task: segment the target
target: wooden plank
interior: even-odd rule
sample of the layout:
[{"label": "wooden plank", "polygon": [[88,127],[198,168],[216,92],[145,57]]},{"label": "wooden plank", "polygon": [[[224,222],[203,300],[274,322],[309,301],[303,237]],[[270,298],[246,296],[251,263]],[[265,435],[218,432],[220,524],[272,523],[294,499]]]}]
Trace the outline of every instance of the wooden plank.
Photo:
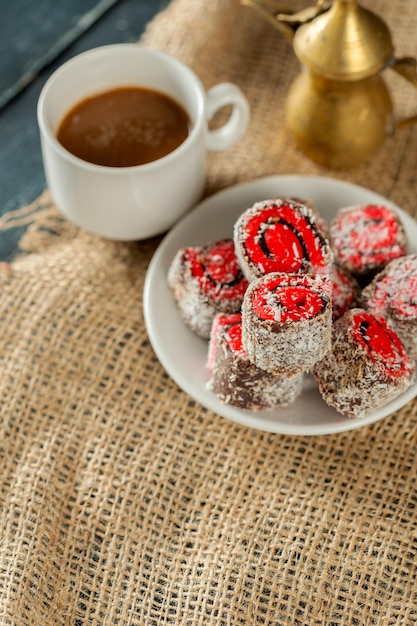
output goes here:
[{"label": "wooden plank", "polygon": [[69,45],[79,37],[113,5],[119,0],[36,0],[35,5],[33,0],[13,0],[5,3],[2,8],[0,46],[0,107],[2,107],[25,86],[30,83],[39,72]]}]

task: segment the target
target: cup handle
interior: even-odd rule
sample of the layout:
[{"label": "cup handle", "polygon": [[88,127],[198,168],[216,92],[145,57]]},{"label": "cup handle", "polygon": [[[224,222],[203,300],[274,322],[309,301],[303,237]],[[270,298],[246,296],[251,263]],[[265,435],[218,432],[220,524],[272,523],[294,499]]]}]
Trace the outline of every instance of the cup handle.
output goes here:
[{"label": "cup handle", "polygon": [[249,122],[250,115],[248,102],[242,91],[235,84],[229,83],[220,83],[209,89],[206,94],[207,118],[209,120],[222,108],[229,105],[233,106],[231,115],[227,122],[221,127],[217,129],[207,131],[207,148],[211,151],[218,151],[227,149],[239,141],[246,132]]}]

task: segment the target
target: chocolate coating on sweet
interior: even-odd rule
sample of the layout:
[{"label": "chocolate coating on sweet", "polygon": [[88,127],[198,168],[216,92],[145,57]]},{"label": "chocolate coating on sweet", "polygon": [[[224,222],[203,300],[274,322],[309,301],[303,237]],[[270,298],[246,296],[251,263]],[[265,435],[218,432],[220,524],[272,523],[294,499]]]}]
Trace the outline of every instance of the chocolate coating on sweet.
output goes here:
[{"label": "chocolate coating on sweet", "polygon": [[332,350],[314,366],[313,373],[323,399],[340,413],[350,418],[364,417],[395,398],[406,390],[414,382],[415,363],[410,359],[396,333],[388,326],[384,318],[359,308],[355,308],[348,311],[334,323],[332,335]]},{"label": "chocolate coating on sweet", "polygon": [[245,294],[242,307],[243,343],[250,360],[258,367],[267,371],[279,374],[287,374],[310,371],[316,362],[330,349],[331,343],[332,310],[331,303],[331,284],[329,280],[318,275],[306,275],[271,273],[252,282]]},{"label": "chocolate coating on sweet", "polygon": [[275,408],[279,406],[286,406],[293,403],[302,391],[303,375],[299,374],[288,376],[277,376],[260,369],[250,362],[242,344],[242,324],[235,315],[235,320],[224,319],[222,315],[217,315],[213,323],[213,328],[209,350],[213,357],[209,359],[211,374],[208,386],[219,398],[223,403],[232,405],[242,409],[256,411]]},{"label": "chocolate coating on sweet", "polygon": [[383,316],[395,330],[403,343],[410,357],[417,359],[417,255],[413,254],[395,259],[386,265],[384,269],[376,275],[371,283],[362,291],[361,298],[362,306],[369,311],[377,313]]}]

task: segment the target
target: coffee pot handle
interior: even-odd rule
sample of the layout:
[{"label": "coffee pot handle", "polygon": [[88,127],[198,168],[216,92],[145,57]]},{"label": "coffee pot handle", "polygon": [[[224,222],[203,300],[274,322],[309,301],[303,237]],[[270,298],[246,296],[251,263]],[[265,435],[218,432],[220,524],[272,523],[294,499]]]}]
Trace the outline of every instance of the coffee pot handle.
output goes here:
[{"label": "coffee pot handle", "polygon": [[282,32],[291,42],[299,26],[311,21],[329,9],[332,3],[332,0],[316,0],[315,6],[310,6],[295,12],[291,13],[282,10],[279,5],[279,0],[249,0],[241,0],[241,4],[251,8],[256,11],[276,28]]},{"label": "coffee pot handle", "polygon": [[[394,70],[417,88],[417,59],[413,57],[404,57],[400,58],[394,58],[389,67]],[[395,123],[395,128],[401,128],[417,123],[417,115],[400,120]]]}]

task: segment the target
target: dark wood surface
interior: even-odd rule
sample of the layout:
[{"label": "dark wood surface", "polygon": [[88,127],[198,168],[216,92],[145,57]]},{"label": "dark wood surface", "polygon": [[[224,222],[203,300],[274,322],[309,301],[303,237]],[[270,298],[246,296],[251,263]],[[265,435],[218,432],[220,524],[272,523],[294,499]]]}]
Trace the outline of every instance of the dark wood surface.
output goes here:
[{"label": "dark wood surface", "polygon": [[[70,58],[88,49],[105,44],[137,41],[148,23],[156,13],[168,5],[169,0],[53,0],[14,0],[3,7],[0,31],[0,216],[33,201],[45,188],[45,181],[36,116],[37,100],[44,83],[54,70]],[[0,260],[8,260],[14,256],[21,229],[0,231]]]},{"label": "dark wood surface", "polygon": [[7,25],[4,37],[0,37],[0,108],[6,103],[38,74],[47,64],[51,62],[72,43],[84,34],[117,0],[61,0],[53,3],[49,0],[37,0],[36,5],[30,0],[19,0],[5,3],[2,13],[3,24]]}]

